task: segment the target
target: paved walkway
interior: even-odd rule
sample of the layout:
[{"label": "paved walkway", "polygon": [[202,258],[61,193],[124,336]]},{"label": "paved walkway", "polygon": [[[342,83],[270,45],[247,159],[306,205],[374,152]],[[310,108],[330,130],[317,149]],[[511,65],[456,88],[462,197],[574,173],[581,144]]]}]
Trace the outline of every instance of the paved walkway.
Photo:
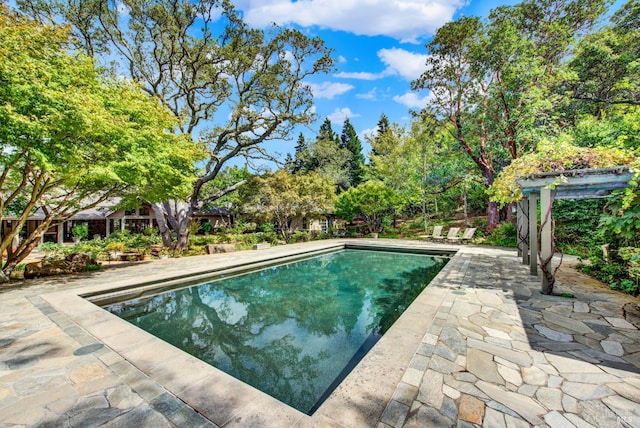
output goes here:
[{"label": "paved walkway", "polygon": [[[538,279],[528,276],[528,266],[521,266],[513,250],[463,246],[449,265],[423,294],[442,301],[426,319],[416,352],[399,374],[379,373],[381,380],[398,375],[400,379],[380,410],[360,419],[342,420],[338,416],[319,419],[303,417],[294,422],[298,426],[372,426],[385,427],[473,426],[494,427],[585,427],[640,426],[640,330],[623,318],[622,304],[635,299],[605,289],[584,276],[567,269],[555,290],[574,294],[575,298],[540,295]],[[187,427],[216,426],[199,407],[171,392],[171,388],[140,370],[74,321],[73,308],[58,309],[49,304],[48,293],[95,287],[200,270],[215,257],[220,262],[282,254],[286,246],[268,250],[243,254],[171,259],[66,277],[27,281],[22,286],[0,287],[0,427],[29,426]],[[236,416],[228,426],[264,426]],[[291,426],[291,420],[269,419],[267,426]],[[424,247],[424,243],[404,241],[404,245]],[[290,249],[307,248],[301,244]]]}]

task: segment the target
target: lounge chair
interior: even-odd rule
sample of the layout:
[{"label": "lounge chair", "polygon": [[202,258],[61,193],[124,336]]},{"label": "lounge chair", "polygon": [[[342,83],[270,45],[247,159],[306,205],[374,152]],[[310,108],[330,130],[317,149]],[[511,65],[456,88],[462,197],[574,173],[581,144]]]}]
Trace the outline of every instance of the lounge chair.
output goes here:
[{"label": "lounge chair", "polygon": [[466,228],[462,235],[463,236],[457,237],[459,236],[448,238],[451,242],[456,242],[465,243],[470,242],[471,239],[473,239],[475,233],[477,229],[478,228]]},{"label": "lounge chair", "polygon": [[443,226],[434,226],[434,228],[431,234],[419,235],[418,237],[426,240],[435,239],[442,239],[446,238],[442,235]]},{"label": "lounge chair", "polygon": [[[437,239],[444,241],[449,241],[455,238],[458,234],[461,228],[457,227],[453,227],[451,228],[450,228],[446,236],[440,236]],[[435,237],[434,235],[434,239],[436,239]]]},{"label": "lounge chair", "polygon": [[442,234],[443,226],[434,226],[434,229],[432,234],[430,238],[434,239],[435,240],[443,239],[445,238]]}]

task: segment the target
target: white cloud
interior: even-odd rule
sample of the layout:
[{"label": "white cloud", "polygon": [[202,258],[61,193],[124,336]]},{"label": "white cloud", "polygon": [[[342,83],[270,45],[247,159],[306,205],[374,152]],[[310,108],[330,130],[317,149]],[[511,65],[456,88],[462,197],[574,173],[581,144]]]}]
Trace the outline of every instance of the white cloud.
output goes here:
[{"label": "white cloud", "polygon": [[428,55],[424,54],[420,54],[397,48],[379,50],[377,54],[381,61],[386,67],[381,73],[361,72],[340,72],[335,74],[335,77],[360,80],[376,80],[393,75],[397,75],[404,79],[409,81],[417,79],[426,68],[426,62]]},{"label": "white cloud", "polygon": [[338,55],[337,62],[340,63],[346,63],[347,61],[347,60],[344,56],[340,55],[339,57]]},{"label": "white cloud", "polygon": [[341,95],[351,90],[355,87],[349,84],[341,83],[328,82],[324,82],[319,84],[312,83],[308,83],[308,85],[311,89],[315,98],[320,98],[333,99],[337,95]]},{"label": "white cloud", "polygon": [[356,94],[356,98],[360,99],[371,100],[376,100],[377,98],[377,88],[374,87],[374,88],[369,91],[370,92],[364,93]]},{"label": "white cloud", "polygon": [[360,134],[361,139],[366,141],[368,137],[369,138],[372,138],[376,135],[378,131],[378,127],[376,125],[376,127],[363,130]]},{"label": "white cloud", "polygon": [[417,108],[421,109],[425,107],[431,99],[430,95],[421,98],[418,94],[412,92],[408,92],[403,95],[399,96],[394,96],[393,100],[410,108]]},{"label": "white cloud", "polygon": [[416,80],[424,71],[427,65],[425,65],[428,55],[424,54],[419,54],[396,48],[390,49],[382,49],[378,51],[378,55],[381,60],[387,67],[386,73],[392,74],[390,73],[397,74],[407,80]]},{"label": "white cloud", "polygon": [[361,80],[377,80],[384,77],[389,74],[381,73],[359,72],[340,72],[335,74],[335,77],[342,78]]},{"label": "white cloud", "polygon": [[423,37],[434,34],[435,30],[443,24],[451,20],[456,10],[464,6],[467,0],[300,0],[296,1],[286,0],[238,0],[235,5],[244,12],[244,17],[249,24],[263,28],[273,22],[283,25],[293,23],[303,26],[316,26],[350,32],[360,35],[374,36],[379,35],[389,36],[405,42],[417,42]]},{"label": "white cloud", "polygon": [[351,112],[350,108],[342,108],[340,109],[336,108],[331,114],[327,116],[332,123],[338,124],[342,125],[347,118],[359,117],[361,115],[357,115]]}]

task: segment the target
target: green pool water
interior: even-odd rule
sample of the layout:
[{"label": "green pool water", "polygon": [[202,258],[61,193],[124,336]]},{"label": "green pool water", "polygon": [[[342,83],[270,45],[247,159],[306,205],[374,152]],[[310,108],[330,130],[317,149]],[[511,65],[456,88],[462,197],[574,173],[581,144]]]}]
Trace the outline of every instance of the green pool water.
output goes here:
[{"label": "green pool water", "polygon": [[310,415],[395,321],[447,262],[448,258],[419,254],[348,249],[209,282],[152,296],[110,305],[106,309],[135,325],[289,405]]}]

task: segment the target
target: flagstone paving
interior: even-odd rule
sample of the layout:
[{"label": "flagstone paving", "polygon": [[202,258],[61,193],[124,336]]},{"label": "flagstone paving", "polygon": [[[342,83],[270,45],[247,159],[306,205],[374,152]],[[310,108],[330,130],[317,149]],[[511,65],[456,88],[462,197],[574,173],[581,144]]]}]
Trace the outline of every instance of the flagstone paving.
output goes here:
[{"label": "flagstone paving", "polygon": [[[624,318],[622,304],[636,299],[609,290],[569,268],[562,271],[555,291],[574,294],[574,298],[540,295],[539,279],[528,275],[529,267],[521,265],[514,250],[460,245],[460,252],[425,293],[441,293],[445,298],[420,336],[422,340],[384,407],[375,418],[378,427],[611,427],[615,426],[640,427],[640,330]],[[70,290],[90,284],[102,284],[162,274],[173,276],[198,269],[204,259],[195,257],[144,263],[80,275],[27,281],[21,286],[0,287],[0,427],[34,426],[179,427],[217,426],[149,375],[140,370],[47,302],[46,293]],[[328,418],[298,420],[297,426],[358,426],[350,421]],[[271,426],[290,426],[290,421],[269,420]],[[425,247],[425,242],[403,241],[404,245]],[[279,247],[270,250],[274,255],[286,250]],[[376,426],[374,422],[360,425]]]},{"label": "flagstone paving", "polygon": [[404,377],[381,419],[381,426],[404,427],[444,426],[523,427],[529,426],[570,427],[640,427],[640,330],[624,319],[622,304],[633,299],[592,284],[592,280],[574,273],[570,283],[563,282],[561,276],[555,292],[573,294],[575,298],[541,295],[539,280],[524,273],[527,268],[519,265],[514,254],[485,250],[464,254],[470,261],[463,277],[457,282],[443,281],[438,285],[452,287],[452,292],[444,301],[412,364],[418,363],[425,368],[422,378],[416,381],[416,376]]}]

